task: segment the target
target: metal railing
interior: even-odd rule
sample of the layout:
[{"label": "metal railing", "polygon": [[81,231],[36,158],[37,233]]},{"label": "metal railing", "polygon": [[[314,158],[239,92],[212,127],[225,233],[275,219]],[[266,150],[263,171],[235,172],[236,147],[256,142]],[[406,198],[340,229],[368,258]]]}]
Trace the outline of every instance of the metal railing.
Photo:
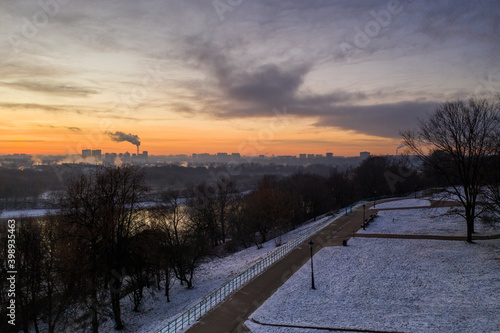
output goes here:
[{"label": "metal railing", "polygon": [[[295,238],[268,253],[265,257],[220,287],[209,294],[196,304],[174,319],[162,328],[156,331],[156,333],[174,333],[188,327],[199,319],[205,314],[226,299],[230,295],[263,272],[313,235],[336,219],[344,214],[344,209],[340,209],[339,212],[327,218],[322,222],[308,229],[303,231]],[[354,207],[359,203],[349,206],[349,208]]]}]

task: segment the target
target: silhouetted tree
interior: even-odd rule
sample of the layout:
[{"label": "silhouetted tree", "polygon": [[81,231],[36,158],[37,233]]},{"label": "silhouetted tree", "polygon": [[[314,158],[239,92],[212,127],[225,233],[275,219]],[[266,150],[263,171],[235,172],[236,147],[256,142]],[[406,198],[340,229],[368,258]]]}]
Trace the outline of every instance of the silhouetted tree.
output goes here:
[{"label": "silhouetted tree", "polygon": [[103,281],[109,293],[116,330],[124,327],[121,317],[120,301],[123,281],[131,237],[140,232],[145,226],[142,210],[138,205],[144,198],[148,190],[144,183],[144,175],[142,170],[132,166],[124,167],[102,167],[87,175],[83,175],[67,184],[66,192],[61,201],[62,213],[65,218],[65,233],[71,248],[74,252],[75,257],[80,253],[89,253],[79,269],[85,285],[84,291],[88,291],[90,298],[90,310],[92,314],[92,332],[98,332],[98,299]]},{"label": "silhouetted tree", "polygon": [[385,156],[371,156],[366,159],[355,169],[353,181],[357,188],[360,198],[368,198],[374,196],[376,192],[378,195],[389,194],[391,191],[386,175],[390,168],[391,162],[389,157]]},{"label": "silhouetted tree", "polygon": [[[472,243],[472,236],[475,218],[482,212],[477,209],[478,199],[486,183],[485,160],[488,155],[494,154],[495,146],[500,129],[499,106],[486,100],[472,99],[466,102],[460,101],[444,103],[438,106],[434,114],[429,115],[427,119],[419,120],[419,129],[415,131],[407,131],[402,133],[403,140],[410,151],[445,177],[464,208],[465,212],[461,215],[465,218],[467,226],[467,241]],[[431,153],[438,151],[447,157],[444,159],[438,159]]]},{"label": "silhouetted tree", "polygon": [[[267,240],[269,232],[275,228],[283,228],[289,220],[287,217],[293,213],[293,207],[291,207],[289,198],[286,193],[280,186],[276,177],[266,175],[261,180],[257,188],[245,197],[245,201],[243,211],[252,227],[253,231],[254,241],[258,247]],[[260,236],[260,238],[255,235],[256,231]]]},{"label": "silhouetted tree", "polygon": [[356,191],[354,190],[355,186],[349,176],[349,171],[344,172],[340,172],[336,169],[333,169],[330,174],[330,176],[327,181],[328,185],[330,188],[334,199],[334,203],[332,203],[333,208],[339,209],[345,207],[356,200]]},{"label": "silhouetted tree", "polygon": [[167,298],[170,284],[170,266],[173,270],[176,277],[182,284],[186,283],[188,289],[193,288],[193,279],[195,270],[198,266],[201,260],[207,252],[208,241],[204,234],[203,229],[192,222],[186,214],[186,208],[182,205],[179,191],[170,191],[166,197],[167,200],[165,204],[152,210],[151,218],[153,226],[162,232],[165,238],[164,247],[169,250],[165,254],[169,256],[162,259],[165,264],[165,272],[166,278],[165,285]]},{"label": "silhouetted tree", "polygon": [[16,299],[19,311],[19,321],[24,332],[28,332],[32,324],[36,332],[39,332],[38,322],[40,317],[41,310],[40,303],[42,298],[41,294],[42,284],[41,286],[42,276],[42,259],[43,259],[41,231],[36,220],[31,218],[27,218],[22,221],[17,221],[16,252],[16,261],[18,275],[17,278]]},{"label": "silhouetted tree", "polygon": [[486,201],[489,209],[492,213],[500,214],[500,133],[498,133],[498,137],[495,139],[496,143],[494,153],[487,157],[487,162],[488,189]]}]

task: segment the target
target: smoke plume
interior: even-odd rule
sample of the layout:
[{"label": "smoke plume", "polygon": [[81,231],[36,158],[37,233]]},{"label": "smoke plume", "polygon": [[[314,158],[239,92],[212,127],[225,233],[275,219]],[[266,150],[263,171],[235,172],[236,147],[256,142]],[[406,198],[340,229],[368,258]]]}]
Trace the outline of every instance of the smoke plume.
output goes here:
[{"label": "smoke plume", "polygon": [[117,131],[115,133],[109,132],[107,130],[106,134],[108,134],[112,140],[113,141],[118,142],[122,142],[126,141],[131,143],[139,147],[141,143],[138,136],[136,135],[131,134],[127,134],[123,132]]}]

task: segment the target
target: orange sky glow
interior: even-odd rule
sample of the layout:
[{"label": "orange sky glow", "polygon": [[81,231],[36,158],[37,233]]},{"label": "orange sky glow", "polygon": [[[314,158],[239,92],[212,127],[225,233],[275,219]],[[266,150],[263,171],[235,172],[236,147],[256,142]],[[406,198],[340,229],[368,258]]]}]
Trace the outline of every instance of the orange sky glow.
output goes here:
[{"label": "orange sky glow", "polygon": [[[377,155],[394,154],[401,141],[400,131],[415,128],[418,120],[444,102],[478,95],[482,97],[495,96],[500,90],[500,75],[497,4],[493,2],[456,4],[445,0],[429,3],[402,1],[388,11],[387,1],[281,2],[259,1],[245,2],[222,13],[207,0],[161,2],[156,0],[108,2],[90,0],[85,2],[60,1],[58,6],[47,9],[35,1],[3,1],[0,15],[0,60],[0,155],[17,153],[44,155],[80,154],[82,149],[99,149],[103,152],[134,153],[137,148],[131,143],[113,141],[110,133],[130,134],[141,141],[140,149],[156,155],[228,152],[249,156],[266,155],[333,154],[337,156],[358,156],[362,150]],[[375,14],[384,11],[387,23]]]}]

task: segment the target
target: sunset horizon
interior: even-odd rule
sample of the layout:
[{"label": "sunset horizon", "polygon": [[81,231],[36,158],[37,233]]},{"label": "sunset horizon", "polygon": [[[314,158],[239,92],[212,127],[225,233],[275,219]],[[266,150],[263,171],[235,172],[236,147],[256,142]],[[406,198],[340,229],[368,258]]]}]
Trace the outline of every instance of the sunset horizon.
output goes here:
[{"label": "sunset horizon", "polygon": [[415,128],[418,118],[434,111],[440,103],[473,97],[493,98],[500,89],[499,41],[498,4],[486,1],[472,3],[392,1],[364,2],[360,1],[267,3],[262,1],[169,2],[158,1],[111,3],[47,0],[42,2],[3,3],[0,17],[3,23],[0,56],[5,65],[0,69],[0,154],[60,155],[79,154],[84,149],[99,149],[103,152],[134,153],[136,149],[131,143],[113,141],[109,133],[126,133],[141,138],[141,149],[153,155],[168,155],[224,152],[252,156],[323,154],[330,152],[337,156],[358,156],[362,150],[377,155],[392,155],[401,142],[400,131]]}]

